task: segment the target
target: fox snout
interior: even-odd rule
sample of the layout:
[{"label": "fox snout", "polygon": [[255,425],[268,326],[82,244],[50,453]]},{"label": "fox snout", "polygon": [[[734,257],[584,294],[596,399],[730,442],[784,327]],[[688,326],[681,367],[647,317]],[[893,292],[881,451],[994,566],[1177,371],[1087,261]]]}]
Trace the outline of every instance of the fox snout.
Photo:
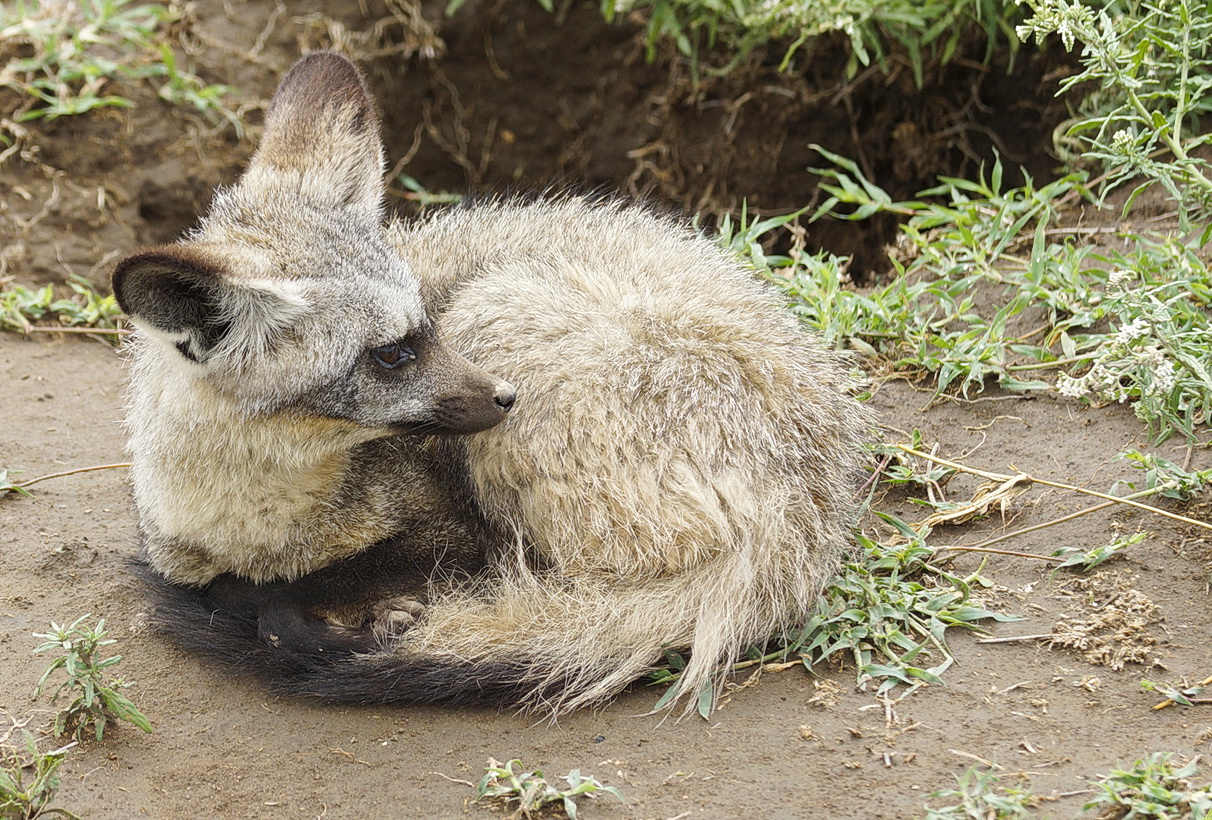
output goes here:
[{"label": "fox snout", "polygon": [[[451,434],[470,434],[489,429],[503,422],[516,401],[517,391],[510,383],[493,378],[483,371],[485,380],[469,379],[468,382],[480,381],[479,385],[467,383],[436,401],[433,414],[436,427],[432,432]],[[474,368],[469,361],[468,366]]]},{"label": "fox snout", "polygon": [[[489,429],[503,422],[517,401],[517,391],[514,386],[483,369],[440,341],[430,340],[428,344],[417,345],[417,378],[413,388],[422,400],[419,420],[401,419],[397,427],[408,433],[469,434]],[[427,393],[428,401],[423,398]]]}]

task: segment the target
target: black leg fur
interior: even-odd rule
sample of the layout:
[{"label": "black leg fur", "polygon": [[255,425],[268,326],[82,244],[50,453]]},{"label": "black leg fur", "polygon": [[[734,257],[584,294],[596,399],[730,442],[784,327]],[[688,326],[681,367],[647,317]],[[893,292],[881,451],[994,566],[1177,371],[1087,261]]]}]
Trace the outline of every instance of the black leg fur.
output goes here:
[{"label": "black leg fur", "polygon": [[332,597],[313,594],[323,585],[303,584],[300,589],[293,584],[275,584],[257,585],[229,574],[215,579],[205,590],[205,597],[219,611],[256,621],[258,640],[285,652],[319,656],[330,656],[355,652],[369,652],[377,648],[378,642],[371,625],[364,621],[357,626],[351,627],[331,623],[316,608],[316,603]]},{"label": "black leg fur", "polygon": [[[419,610],[430,578],[436,571],[456,568],[466,574],[478,569],[479,559],[455,561],[450,556],[433,554],[418,556],[416,549],[406,550],[397,540],[389,540],[288,583],[255,584],[227,573],[201,589],[189,589],[170,584],[144,563],[136,569],[155,594],[157,607],[165,616],[157,619],[186,646],[223,659],[257,656],[289,658],[334,659],[375,650]],[[245,644],[252,640],[261,646],[235,649],[208,641],[207,634]],[[411,613],[404,617],[390,617],[401,612],[392,603],[397,600],[411,602]]]},{"label": "black leg fur", "polygon": [[[289,595],[315,583],[328,593],[320,598],[331,602],[342,587],[338,565],[329,568],[339,576],[330,584],[318,583],[334,573],[309,575],[305,584],[256,585],[224,577],[208,588],[191,588],[171,584],[142,560],[133,569],[147,587],[154,603],[152,623],[182,648],[203,655],[244,676],[252,675],[266,682],[277,693],[336,702],[371,703],[407,702],[458,705],[489,704],[499,708],[511,708],[522,693],[534,694],[537,688],[559,692],[567,682],[553,679],[540,686],[536,683],[533,667],[522,663],[472,664],[458,658],[409,660],[381,650],[364,655],[350,648],[348,642],[331,641],[332,634],[306,625],[301,632],[288,632],[295,641],[318,640],[325,651],[295,652],[289,646],[261,639],[261,616],[267,600],[280,596],[272,608],[287,600],[289,609],[299,606]],[[398,587],[386,590],[388,594],[401,592]]]},{"label": "black leg fur", "polygon": [[[376,629],[375,618],[384,603],[391,605],[402,596],[420,596],[436,577],[461,576],[468,579],[484,570],[483,557],[478,554],[440,552],[401,540],[382,542],[368,550],[292,582],[259,585],[222,575],[206,588],[192,588],[171,584],[143,560],[133,567],[148,589],[154,603],[152,623],[180,647],[209,658],[234,671],[262,679],[277,693],[337,702],[483,704],[509,708],[522,696],[561,691],[567,682],[553,679],[538,683],[535,675],[548,666],[540,662],[487,662],[458,658],[414,658],[393,652]],[[356,627],[336,626],[324,614],[339,613],[342,623],[360,623]]]}]

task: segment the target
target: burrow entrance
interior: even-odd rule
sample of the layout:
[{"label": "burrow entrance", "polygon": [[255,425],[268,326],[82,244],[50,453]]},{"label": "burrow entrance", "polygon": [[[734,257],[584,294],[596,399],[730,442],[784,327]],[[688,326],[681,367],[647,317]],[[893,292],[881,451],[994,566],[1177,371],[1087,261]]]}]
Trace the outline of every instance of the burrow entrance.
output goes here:
[{"label": "burrow entrance", "polygon": [[[949,63],[926,62],[920,89],[907,58],[894,55],[884,65],[846,76],[847,45],[840,39],[825,39],[797,55],[789,71],[778,71],[786,46],[775,44],[757,51],[724,76],[698,71],[671,47],[658,48],[654,61],[646,59],[646,36],[638,20],[607,25],[594,4],[574,4],[554,16],[530,0],[509,0],[465,9],[435,26],[446,50],[435,58],[377,63],[372,73],[383,104],[389,156],[401,158],[399,168],[431,190],[531,190],[563,185],[627,191],[710,217],[742,207],[767,215],[792,211],[818,202],[817,177],[807,168],[827,164],[809,145],[815,143],[856,160],[867,175],[899,199],[935,185],[937,175],[969,176],[1000,154],[1012,184],[1021,165],[1037,180],[1053,177],[1059,163],[1051,152],[1052,132],[1066,115],[1065,105],[1054,97],[1057,75],[1065,72],[1064,56],[1023,47],[1013,59],[1008,46],[986,62],[984,37],[960,45]],[[852,275],[861,282],[881,274],[888,264],[882,248],[894,237],[895,225],[891,218],[858,224],[821,221],[808,226],[808,246],[853,256]]]}]

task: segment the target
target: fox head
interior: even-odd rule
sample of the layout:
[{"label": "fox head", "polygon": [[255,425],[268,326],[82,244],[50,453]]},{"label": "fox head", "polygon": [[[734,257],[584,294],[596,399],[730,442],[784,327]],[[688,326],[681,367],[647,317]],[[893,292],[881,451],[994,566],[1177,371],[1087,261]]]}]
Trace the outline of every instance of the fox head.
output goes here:
[{"label": "fox head", "polygon": [[347,59],[331,52],[315,52],[300,60],[286,75],[270,103],[262,141],[236,186],[218,192],[210,212],[183,241],[134,253],[118,264],[112,280],[118,302],[163,360],[230,399],[248,414],[300,413],[351,422],[375,436],[406,432],[464,433],[488,429],[502,420],[514,399],[513,387],[475,366],[441,342],[425,309],[417,277],[386,243],[382,209],[383,152],[376,108],[357,69]]}]

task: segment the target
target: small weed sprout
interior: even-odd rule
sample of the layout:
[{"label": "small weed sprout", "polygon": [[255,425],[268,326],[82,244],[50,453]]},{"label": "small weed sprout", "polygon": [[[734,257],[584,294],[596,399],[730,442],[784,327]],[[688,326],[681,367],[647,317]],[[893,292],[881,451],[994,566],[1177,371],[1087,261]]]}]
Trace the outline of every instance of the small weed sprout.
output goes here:
[{"label": "small weed sprout", "polygon": [[[956,468],[910,457],[902,448],[881,443],[873,445],[870,449],[882,460],[881,482],[889,486],[924,489],[933,498],[935,493],[941,494],[943,489],[958,472]],[[920,429],[911,430],[909,446],[916,450],[929,449],[924,444]]]},{"label": "small weed sprout", "polygon": [[576,798],[582,796],[593,797],[602,793],[611,794],[622,802],[626,802],[617,788],[603,785],[594,778],[582,775],[578,769],[571,770],[563,779],[568,783],[568,788],[563,789],[551,784],[540,770],[520,771],[523,767],[520,759],[514,759],[503,764],[490,757],[484,777],[478,783],[476,800],[486,799],[499,801],[508,806],[515,806],[515,816],[530,817],[550,806],[561,806],[569,820],[576,820],[577,814]]},{"label": "small weed sprout", "polygon": [[33,289],[0,282],[0,310],[0,329],[28,333],[38,322],[55,321],[59,327],[85,327],[118,331],[122,313],[113,295],[101,296],[87,280],[76,277],[67,282],[74,294],[69,297],[58,297],[52,285]]},{"label": "small weed sprout", "polygon": [[1208,820],[1212,815],[1212,783],[1196,788],[1189,780],[1199,772],[1195,760],[1177,768],[1171,762],[1171,753],[1154,753],[1148,759],[1135,761],[1131,768],[1113,770],[1105,777],[1093,784],[1098,796],[1083,806],[1083,811],[1100,808],[1100,817],[1109,816],[1124,818],[1157,818],[1161,820]]},{"label": "small weed sprout", "polygon": [[1147,691],[1153,691],[1165,696],[1166,700],[1152,708],[1156,710],[1174,704],[1189,707],[1194,706],[1198,703],[1203,704],[1212,703],[1212,698],[1201,697],[1212,684],[1212,677],[1198,684],[1191,686],[1185,685],[1181,688],[1175,685],[1155,682],[1148,679],[1142,679],[1140,683],[1141,688]]},{"label": "small weed sprout", "polygon": [[1090,570],[1142,541],[1149,536],[1149,532],[1141,531],[1136,533],[1114,539],[1108,544],[1088,549],[1069,546],[1062,547],[1053,552],[1052,556],[1063,560],[1055,566],[1052,575],[1057,570],[1069,567],[1079,567],[1084,571]]},{"label": "small weed sprout", "polygon": [[457,204],[463,200],[464,196],[458,192],[438,191],[431,191],[413,177],[406,174],[401,174],[396,178],[401,189],[390,189],[390,192],[411,203],[415,203],[419,210],[431,206]]},{"label": "small weed sprout", "polygon": [[9,477],[9,469],[0,468],[0,498],[4,498],[10,493],[27,497],[32,499],[32,494],[18,483],[14,483]]},{"label": "small weed sprout", "polygon": [[957,778],[957,788],[933,792],[930,797],[948,800],[958,798],[958,802],[928,810],[922,820],[1013,820],[1017,818],[1031,818],[1035,815],[1030,811],[1039,801],[1030,789],[1002,786],[998,777],[990,770],[981,770],[974,765]]},{"label": "small weed sprout", "polygon": [[[63,808],[51,806],[59,786],[60,777],[57,771],[71,745],[46,753],[39,752],[32,737],[28,732],[24,732],[27,761],[14,749],[5,748],[0,753],[0,817],[4,820],[33,820],[54,815],[78,820],[77,815]],[[32,779],[27,781],[24,773],[26,769],[32,769]]]},{"label": "small weed sprout", "polygon": [[38,696],[45,690],[48,680],[58,670],[62,669],[68,677],[51,694],[52,702],[65,692],[72,697],[71,702],[54,718],[53,731],[56,737],[71,731],[79,740],[91,726],[98,741],[102,740],[105,727],[110,719],[124,720],[149,733],[153,731],[148,720],[120,690],[131,685],[119,679],[106,680],[105,671],[121,661],[121,656],[117,655],[101,660],[98,651],[101,647],[116,643],[115,639],[107,637],[104,618],[99,620],[95,628],[83,624],[91,615],[85,615],[64,628],[52,621],[50,633],[36,633],[34,637],[43,638],[45,642],[34,649],[35,653],[60,652],[43,674],[35,688],[34,695]]}]

